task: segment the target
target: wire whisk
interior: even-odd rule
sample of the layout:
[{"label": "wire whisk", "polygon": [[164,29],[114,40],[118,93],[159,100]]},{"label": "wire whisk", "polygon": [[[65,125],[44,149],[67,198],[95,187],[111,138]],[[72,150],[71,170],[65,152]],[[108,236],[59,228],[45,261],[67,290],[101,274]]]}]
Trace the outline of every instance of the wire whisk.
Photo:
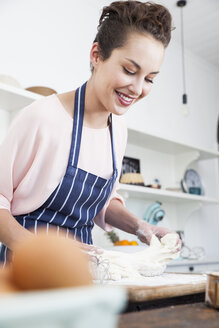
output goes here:
[{"label": "wire whisk", "polygon": [[92,260],[91,267],[91,271],[93,278],[94,276],[95,281],[101,284],[107,283],[105,282],[110,279],[110,264],[108,259],[104,259],[101,255],[94,255],[93,258],[95,258],[95,262],[93,261]]}]

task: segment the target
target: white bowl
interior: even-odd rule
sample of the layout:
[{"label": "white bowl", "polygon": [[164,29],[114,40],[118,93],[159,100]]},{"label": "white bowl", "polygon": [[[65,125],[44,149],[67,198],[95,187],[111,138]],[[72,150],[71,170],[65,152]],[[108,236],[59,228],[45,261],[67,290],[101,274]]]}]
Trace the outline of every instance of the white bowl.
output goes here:
[{"label": "white bowl", "polygon": [[75,327],[73,328],[92,327],[117,328],[118,313],[124,309],[127,299],[127,295],[125,289],[109,286],[94,286],[77,287],[31,292],[20,292],[0,295],[0,327],[21,328],[27,327],[36,328],[49,327],[64,328]]}]

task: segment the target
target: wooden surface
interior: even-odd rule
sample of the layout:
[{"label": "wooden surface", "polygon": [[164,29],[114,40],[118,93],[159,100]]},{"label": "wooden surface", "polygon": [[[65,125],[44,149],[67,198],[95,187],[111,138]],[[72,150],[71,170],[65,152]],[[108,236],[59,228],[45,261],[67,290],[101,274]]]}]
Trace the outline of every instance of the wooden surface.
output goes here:
[{"label": "wooden surface", "polygon": [[172,327],[177,328],[183,328],[187,327],[192,328],[219,328],[219,311],[208,307],[203,303],[196,303],[194,304],[180,305],[167,307],[159,309],[148,310],[146,311],[128,313],[120,315],[119,321],[118,328],[168,328]]},{"label": "wooden surface", "polygon": [[206,284],[205,282],[199,282],[201,283],[191,284],[172,285],[164,286],[151,287],[143,286],[129,286],[127,287],[128,291],[129,299],[130,302],[138,302],[154,300],[174,297],[195,294],[205,292],[205,288]]},{"label": "wooden surface", "polygon": [[[126,287],[128,291],[129,298],[129,302],[141,302],[155,300],[175,297],[180,296],[196,294],[205,292],[206,282],[200,281],[201,282],[170,285],[156,286],[135,286],[127,285]],[[197,274],[189,274],[185,273],[185,274],[180,273],[180,275],[184,275],[186,276],[190,275],[201,276],[203,275]],[[171,273],[168,274],[171,275]],[[176,274],[175,272],[174,275]]]}]

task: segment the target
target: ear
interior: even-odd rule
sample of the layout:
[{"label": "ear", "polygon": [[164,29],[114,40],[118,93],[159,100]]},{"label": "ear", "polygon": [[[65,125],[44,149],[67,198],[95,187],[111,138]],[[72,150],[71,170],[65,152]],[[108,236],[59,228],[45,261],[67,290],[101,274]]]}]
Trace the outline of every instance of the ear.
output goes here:
[{"label": "ear", "polygon": [[100,60],[99,52],[98,47],[98,42],[94,42],[91,49],[90,54],[90,61],[92,64],[95,69],[97,67]]}]

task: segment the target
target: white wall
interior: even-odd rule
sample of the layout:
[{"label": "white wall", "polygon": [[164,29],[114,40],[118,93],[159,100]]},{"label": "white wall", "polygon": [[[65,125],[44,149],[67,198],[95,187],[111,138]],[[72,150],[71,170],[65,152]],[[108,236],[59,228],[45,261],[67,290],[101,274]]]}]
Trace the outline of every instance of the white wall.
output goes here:
[{"label": "white wall", "polygon": [[[198,146],[202,148],[217,149],[218,147],[216,140],[217,123],[219,110],[219,95],[218,90],[219,72],[219,68],[212,65],[186,50],[186,61],[188,104],[190,114],[186,117],[182,115],[181,105],[182,93],[181,62],[180,63],[181,53],[180,45],[173,41],[167,49],[165,61],[160,74],[149,97],[136,104],[126,115],[127,120],[129,127],[137,128],[156,135],[175,139],[179,141]],[[190,247],[201,246],[205,248],[208,257],[219,258],[219,244],[218,240],[219,220],[219,206],[212,205],[203,207],[191,215],[188,219],[185,226],[185,241]],[[206,182],[206,193],[209,197],[213,197],[218,194],[218,161],[204,161],[196,165],[199,173],[203,178],[203,182]],[[166,225],[165,219],[161,224]],[[137,207],[133,210],[137,211]]]},{"label": "white wall", "polygon": [[[96,1],[88,0],[79,1],[65,0],[46,0],[42,1],[30,0],[9,0],[0,2],[0,42],[1,46],[0,57],[0,74],[8,74],[17,79],[23,88],[36,85],[42,85],[51,87],[61,92],[73,89],[90,77],[89,64],[89,51],[95,35],[101,7],[111,2],[104,0]],[[219,96],[218,89],[219,69],[211,65],[188,51],[186,53],[186,73],[188,100],[191,115],[183,118],[181,111],[182,80],[181,75],[181,56],[180,47],[174,40],[174,31],[173,40],[166,52],[166,57],[160,75],[156,80],[152,91],[148,98],[137,104],[126,116],[129,127],[136,127],[151,133],[208,148],[217,148],[216,137],[216,129],[219,107]],[[219,245],[217,237],[219,228],[219,218],[217,206],[213,206],[199,211],[190,218],[185,229],[187,243],[192,246],[196,244],[205,246],[210,257],[219,257]],[[219,164],[204,163],[202,168],[205,172],[212,171],[212,164],[215,170],[215,179],[218,179],[217,169]]]},{"label": "white wall", "polygon": [[131,111],[127,114],[127,118],[130,125],[138,124],[139,128],[155,134],[172,138],[173,136],[180,141],[208,148],[216,148],[216,130],[219,108],[219,95],[218,90],[219,68],[210,64],[188,51],[186,51],[186,76],[188,100],[188,106],[190,113],[188,117],[182,116],[182,84],[181,61],[181,49],[178,43],[173,41],[167,49],[164,63],[161,69],[160,75],[156,78],[153,89],[149,96],[132,107]]}]

